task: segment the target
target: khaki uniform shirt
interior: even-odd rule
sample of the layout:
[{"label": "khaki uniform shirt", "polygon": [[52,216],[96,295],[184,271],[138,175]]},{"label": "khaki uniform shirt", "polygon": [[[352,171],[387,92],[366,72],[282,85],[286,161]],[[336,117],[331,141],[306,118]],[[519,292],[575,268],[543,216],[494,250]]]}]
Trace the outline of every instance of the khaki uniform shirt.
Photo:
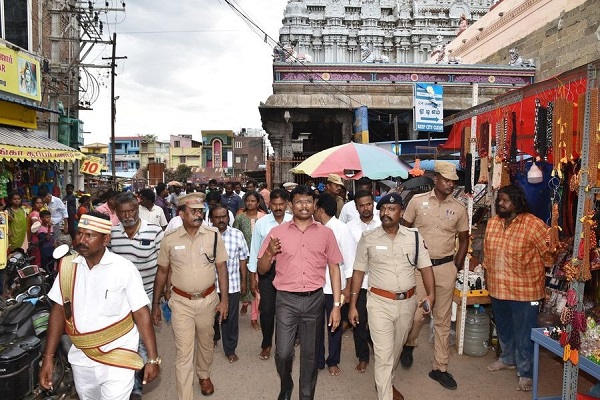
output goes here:
[{"label": "khaki uniform shirt", "polygon": [[408,228],[400,225],[399,230],[394,238],[390,237],[381,226],[363,233],[358,244],[354,266],[354,270],[368,272],[369,276],[368,281],[369,286],[393,292],[401,292],[409,290],[415,286],[414,270],[431,266],[429,254],[421,236],[418,236],[418,243],[419,251],[417,263],[415,264],[416,249],[415,236],[416,228]]},{"label": "khaki uniform shirt", "polygon": [[[163,266],[170,265],[172,271],[171,284],[184,292],[197,293],[205,290],[215,283],[215,272],[216,264],[228,261],[228,255],[222,237],[215,228],[200,226],[193,238],[188,234],[183,226],[165,236],[161,243],[158,259],[158,265]],[[216,254],[213,254],[215,235],[217,241]],[[208,258],[215,261],[213,263],[209,262]]]},{"label": "khaki uniform shirt", "polygon": [[438,200],[433,191],[425,193],[416,195],[412,198],[407,206],[403,216],[404,220],[412,224],[423,236],[432,259],[439,259],[456,254],[455,253],[456,234],[459,232],[468,231],[469,227],[468,217],[466,207],[452,196],[447,196],[445,200],[441,202]]}]

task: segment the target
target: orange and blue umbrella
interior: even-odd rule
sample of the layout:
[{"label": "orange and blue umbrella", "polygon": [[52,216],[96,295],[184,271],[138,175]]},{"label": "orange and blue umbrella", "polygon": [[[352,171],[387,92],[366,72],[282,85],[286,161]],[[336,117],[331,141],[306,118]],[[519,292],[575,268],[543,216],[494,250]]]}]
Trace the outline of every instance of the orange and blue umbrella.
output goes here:
[{"label": "orange and blue umbrella", "polygon": [[411,167],[400,160],[396,155],[389,151],[370,144],[347,143],[318,152],[290,170],[290,172],[298,174],[302,173],[314,177],[326,177],[330,174],[334,173],[339,175],[343,178],[357,180],[364,176],[374,180],[384,179],[390,177],[408,178],[408,172]]}]

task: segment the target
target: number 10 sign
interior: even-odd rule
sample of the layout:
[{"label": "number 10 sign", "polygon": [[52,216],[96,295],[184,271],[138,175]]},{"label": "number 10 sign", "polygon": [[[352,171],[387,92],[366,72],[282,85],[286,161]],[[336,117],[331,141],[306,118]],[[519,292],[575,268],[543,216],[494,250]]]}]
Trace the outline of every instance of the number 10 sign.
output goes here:
[{"label": "number 10 sign", "polygon": [[89,157],[84,158],[81,165],[80,170],[81,173],[92,175],[100,175],[104,166],[103,160],[101,158],[88,156]]}]

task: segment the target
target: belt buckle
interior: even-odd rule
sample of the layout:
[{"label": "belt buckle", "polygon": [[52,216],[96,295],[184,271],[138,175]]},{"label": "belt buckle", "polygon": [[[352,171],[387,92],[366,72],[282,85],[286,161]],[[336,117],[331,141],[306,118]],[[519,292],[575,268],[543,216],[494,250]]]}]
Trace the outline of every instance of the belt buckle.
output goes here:
[{"label": "belt buckle", "polygon": [[203,298],[203,292],[198,292],[200,293],[194,293],[189,295],[191,296],[190,299],[192,300],[196,300],[202,298]]},{"label": "belt buckle", "polygon": [[404,300],[406,297],[406,292],[402,292],[400,293],[396,293],[396,300]]}]

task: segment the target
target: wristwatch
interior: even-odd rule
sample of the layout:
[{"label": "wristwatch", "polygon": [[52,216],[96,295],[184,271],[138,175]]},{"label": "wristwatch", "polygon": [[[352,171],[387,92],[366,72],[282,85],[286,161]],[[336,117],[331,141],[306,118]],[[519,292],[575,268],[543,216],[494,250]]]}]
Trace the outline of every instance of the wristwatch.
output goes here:
[{"label": "wristwatch", "polygon": [[340,307],[344,304],[341,302],[335,302],[332,304],[336,307]]},{"label": "wristwatch", "polygon": [[151,364],[160,365],[162,361],[160,357],[158,357],[154,359],[148,359],[146,363],[147,364]]}]

